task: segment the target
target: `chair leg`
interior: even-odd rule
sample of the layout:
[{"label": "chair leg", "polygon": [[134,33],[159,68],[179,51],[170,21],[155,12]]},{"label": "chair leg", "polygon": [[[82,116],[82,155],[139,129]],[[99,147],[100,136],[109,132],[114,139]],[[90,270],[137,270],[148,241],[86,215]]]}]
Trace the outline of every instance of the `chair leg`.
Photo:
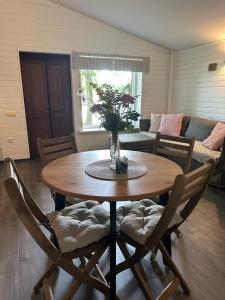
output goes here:
[{"label": "chair leg", "polygon": [[155,247],[152,251],[150,256],[150,260],[153,261],[155,260],[158,252],[158,247]]},{"label": "chair leg", "polygon": [[175,277],[174,280],[171,281],[163,291],[156,299],[157,300],[167,300],[173,292],[177,289],[180,284],[180,281],[178,277]]},{"label": "chair leg", "polygon": [[182,287],[185,293],[189,294],[190,292],[190,290],[188,286],[178,269],[173,261],[171,257],[168,253],[165,247],[161,241],[160,241],[158,246],[160,251],[161,251],[164,258],[168,265],[171,269],[175,276],[179,278],[181,287]]},{"label": "chair leg", "polygon": [[105,278],[100,269],[98,265],[96,263],[95,268],[95,270],[97,274],[101,281],[102,281],[106,284],[108,285],[108,284]]},{"label": "chair leg", "polygon": [[86,265],[86,261],[85,257],[81,257],[79,258],[81,265],[82,266],[84,267]]},{"label": "chair leg", "polygon": [[[134,264],[136,265],[130,265],[131,270],[135,278],[143,292],[147,300],[153,300],[152,292],[151,292],[150,288],[142,275],[138,264]],[[125,258],[125,259],[129,259],[130,258],[130,254],[124,241],[118,240],[118,244],[121,251]]]},{"label": "chair leg", "polygon": [[[119,274],[121,272],[125,271],[125,270],[130,268],[131,265],[134,265],[139,262],[142,258],[146,256],[146,255],[149,251],[148,250],[141,247],[140,248],[136,248],[135,253],[131,256],[121,263],[119,263],[116,267],[116,274]],[[110,281],[110,275],[109,273],[105,276],[107,281]]]},{"label": "chair leg", "polygon": [[[80,270],[71,262],[63,258],[61,258],[60,265],[64,270],[72,276],[76,278],[78,280],[71,286],[71,290],[72,288],[74,292],[75,291],[79,288],[77,286],[78,284],[80,288],[80,286],[83,282],[84,283],[93,288],[98,290],[102,293],[108,297],[109,297],[110,291],[109,286],[92,276]],[[68,291],[68,295],[71,295],[72,294],[72,290],[70,291]],[[66,299],[70,299],[69,297],[67,298],[63,298]],[[76,283],[76,287],[75,285]]]},{"label": "chair leg", "polygon": [[98,261],[107,248],[108,247],[101,247],[101,248],[97,250],[86,265],[81,269],[77,268],[73,263],[73,262],[68,260],[63,257],[61,257],[61,259],[59,263],[62,268],[76,279],[76,280],[70,287],[66,293],[63,298],[63,300],[69,300],[79,288],[80,287],[82,283],[84,283],[98,290],[104,294],[108,297],[109,297],[110,289],[107,283],[100,280],[89,274],[91,271],[96,265]]},{"label": "chair leg", "polygon": [[49,281],[46,277],[43,281],[43,286],[45,298],[47,300],[54,300],[54,299],[51,287],[49,283]]},{"label": "chair leg", "polygon": [[43,286],[43,282],[46,278],[50,277],[50,275],[54,272],[52,271],[56,270],[57,266],[56,264],[51,264],[47,270],[41,277],[34,287],[33,288],[34,292],[37,293],[39,289]]}]

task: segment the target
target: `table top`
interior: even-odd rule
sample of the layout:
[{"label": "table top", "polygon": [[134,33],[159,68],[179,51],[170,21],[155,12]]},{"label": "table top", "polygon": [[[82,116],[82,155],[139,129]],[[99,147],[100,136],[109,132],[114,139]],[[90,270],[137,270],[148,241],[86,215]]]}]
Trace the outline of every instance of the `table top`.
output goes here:
[{"label": "table top", "polygon": [[121,156],[125,155],[129,159],[139,162],[145,165],[149,170],[141,177],[133,179],[113,181],[98,179],[91,176],[85,173],[85,169],[88,164],[97,160],[106,159],[110,159],[109,150],[97,150],[72,154],[55,160],[46,165],[42,171],[42,178],[44,182],[48,187],[57,192],[66,196],[88,200],[108,201],[133,200],[138,200],[163,194],[171,190],[176,176],[183,173],[182,169],[177,164],[172,161],[162,157],[148,153],[126,150],[121,150]]}]

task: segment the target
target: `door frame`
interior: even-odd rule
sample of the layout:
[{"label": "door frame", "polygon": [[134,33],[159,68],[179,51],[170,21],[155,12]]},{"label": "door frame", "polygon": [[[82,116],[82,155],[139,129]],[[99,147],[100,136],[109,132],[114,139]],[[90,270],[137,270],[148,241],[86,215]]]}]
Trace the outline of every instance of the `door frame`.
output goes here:
[{"label": "door frame", "polygon": [[70,86],[71,99],[72,111],[72,126],[74,134],[75,134],[75,108],[73,88],[73,81],[72,62],[72,57],[71,52],[49,52],[37,51],[21,50],[22,49],[18,50],[17,55],[19,71],[21,88],[21,92],[23,101],[23,106],[25,118],[25,123],[27,142],[27,147],[29,154],[29,158],[31,158],[30,151],[29,141],[28,126],[25,104],[25,99],[23,87],[22,73],[21,64],[21,56],[22,54],[47,55],[58,55],[67,56],[69,59],[69,66]]}]

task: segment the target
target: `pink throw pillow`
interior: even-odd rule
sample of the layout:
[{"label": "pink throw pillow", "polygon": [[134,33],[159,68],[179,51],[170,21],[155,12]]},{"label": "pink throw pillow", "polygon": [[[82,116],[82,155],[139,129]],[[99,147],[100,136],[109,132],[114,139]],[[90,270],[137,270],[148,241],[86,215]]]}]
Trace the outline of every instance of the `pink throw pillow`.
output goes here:
[{"label": "pink throw pillow", "polygon": [[202,144],[211,150],[217,150],[222,146],[225,136],[225,124],[221,122],[220,122],[216,124],[216,125],[212,131],[209,137],[202,142]]},{"label": "pink throw pillow", "polygon": [[179,136],[181,131],[183,116],[184,118],[184,113],[179,113],[177,114],[162,114],[161,119],[159,131],[162,134],[174,136]]}]

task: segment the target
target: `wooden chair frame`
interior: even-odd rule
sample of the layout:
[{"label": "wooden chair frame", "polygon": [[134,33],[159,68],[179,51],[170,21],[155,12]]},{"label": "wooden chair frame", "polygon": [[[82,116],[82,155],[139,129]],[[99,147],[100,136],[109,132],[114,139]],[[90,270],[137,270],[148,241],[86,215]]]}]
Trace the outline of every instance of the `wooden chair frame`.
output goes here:
[{"label": "wooden chair frame", "polygon": [[[43,287],[46,299],[49,300],[53,300],[53,294],[48,279],[53,273],[56,267],[60,267],[72,276],[73,276],[75,280],[63,296],[62,300],[67,300],[71,298],[83,283],[84,283],[91,287],[96,289],[109,297],[110,293],[110,288],[99,268],[97,264],[99,260],[108,247],[109,245],[109,236],[97,242],[91,244],[86,247],[67,253],[62,253],[59,248],[57,242],[53,243],[51,238],[48,237],[41,228],[42,224],[48,230],[50,234],[54,236],[54,240],[57,241],[54,231],[50,227],[48,219],[30,195],[20,176],[13,160],[8,157],[5,161],[6,169],[9,171],[8,176],[4,181],[5,188],[18,215],[25,227],[39,246],[48,256],[52,262],[50,266],[37,283],[33,289],[37,299],[39,299],[38,290]],[[73,264],[73,259],[85,257],[85,263],[79,267]],[[89,273],[95,268],[98,275],[98,278]]]},{"label": "wooden chair frame", "polygon": [[[58,158],[60,158],[70,154],[76,153],[79,151],[78,150],[74,134],[69,134],[71,135],[54,138],[47,139],[37,138],[37,144],[39,153],[42,163],[44,166],[50,162]],[[54,191],[50,189],[51,195],[54,201],[55,201],[55,191]],[[75,203],[69,199],[67,199],[67,204],[70,205]]]},{"label": "wooden chair frame", "polygon": [[[148,238],[144,246],[139,244],[123,233],[121,231],[117,236],[117,242],[126,260],[117,265],[116,272],[117,274],[129,268],[130,268],[133,274],[140,286],[147,300],[152,300],[153,298],[151,290],[139,269],[138,263],[151,251],[156,247],[160,250],[167,264],[170,268],[175,276],[174,278],[157,298],[157,300],[163,300],[168,298],[180,284],[185,293],[190,293],[190,290],[185,281],[162,242],[165,237],[177,228],[188,218],[199,201],[207,185],[211,175],[214,172],[215,162],[210,160],[207,164],[186,175],[178,175],[175,180],[174,187],[170,195],[169,200],[159,221],[153,232]],[[182,220],[177,224],[171,227],[169,225],[178,208],[181,204],[185,204],[180,213]],[[129,244],[135,248],[135,253],[131,256],[126,245]],[[109,276],[107,273],[107,278],[109,281]]]},{"label": "wooden chair frame", "polygon": [[51,161],[56,159],[73,153],[77,153],[78,152],[77,145],[76,143],[74,134],[69,134],[71,135],[54,138],[47,139],[37,138],[37,144],[41,160],[43,164],[44,165],[45,165]]},{"label": "wooden chair frame", "polygon": [[156,140],[155,141],[153,150],[153,154],[160,154],[167,157],[172,157],[183,158],[185,161],[183,167],[183,171],[185,175],[188,171],[190,166],[195,140],[195,138],[177,137],[176,136],[162,135],[159,131],[156,136]]}]

